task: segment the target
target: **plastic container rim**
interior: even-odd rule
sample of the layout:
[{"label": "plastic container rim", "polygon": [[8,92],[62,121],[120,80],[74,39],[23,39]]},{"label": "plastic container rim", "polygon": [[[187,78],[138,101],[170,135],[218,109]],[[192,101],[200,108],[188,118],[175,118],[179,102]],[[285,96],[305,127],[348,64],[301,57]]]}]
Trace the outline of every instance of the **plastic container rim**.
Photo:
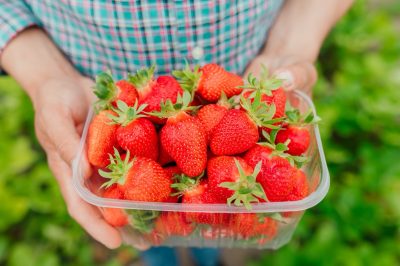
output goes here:
[{"label": "plastic container rim", "polygon": [[[310,208],[318,204],[326,195],[329,189],[330,183],[330,178],[324,153],[320,136],[318,125],[313,125],[314,133],[316,139],[321,165],[321,176],[320,181],[315,191],[302,200],[281,202],[269,202],[252,204],[252,209],[248,211],[245,207],[229,206],[225,204],[184,204],[178,203],[150,202],[134,201],[103,198],[94,194],[83,185],[84,179],[79,173],[79,163],[82,158],[89,124],[93,114],[93,109],[91,109],[88,114],[77,155],[73,162],[73,182],[75,189],[81,198],[91,204],[100,207],[105,207],[129,209],[142,210],[167,211],[190,212],[221,213],[268,213],[294,211],[302,211]],[[309,96],[299,90],[295,90],[294,93],[303,98],[311,109],[316,116],[316,110],[314,105]]]}]

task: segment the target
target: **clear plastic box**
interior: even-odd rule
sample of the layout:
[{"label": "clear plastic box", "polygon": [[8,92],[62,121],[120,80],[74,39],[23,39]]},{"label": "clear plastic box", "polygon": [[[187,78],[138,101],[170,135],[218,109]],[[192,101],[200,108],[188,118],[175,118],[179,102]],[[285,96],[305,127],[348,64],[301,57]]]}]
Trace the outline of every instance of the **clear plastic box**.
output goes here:
[{"label": "clear plastic box", "polygon": [[[83,200],[103,210],[107,208],[119,208],[123,210],[131,217],[135,217],[130,224],[119,229],[125,243],[135,246],[161,246],[220,247],[230,248],[234,247],[266,249],[277,249],[289,242],[297,225],[305,211],[319,203],[326,195],[329,188],[330,180],[319,132],[318,125],[312,125],[310,147],[307,153],[311,160],[302,169],[307,176],[311,193],[305,198],[299,201],[273,202],[254,204],[251,211],[243,207],[229,206],[222,204],[209,204],[205,205],[193,204],[149,202],[143,202],[102,198],[98,189],[101,184],[101,177],[96,176],[84,177],[82,173],[82,164],[86,157],[85,143],[89,124],[93,115],[92,110],[88,116],[82,136],[80,148],[74,162],[73,173],[73,179],[76,190]],[[245,215],[249,218],[255,214],[268,217],[269,225],[264,225],[256,235],[236,233],[243,225],[237,222],[237,217]],[[223,217],[228,219],[229,223],[224,225],[186,224],[181,225],[180,215],[190,215],[190,213],[208,213],[217,217]],[[288,98],[292,105],[304,112],[311,108],[316,115],[315,108],[310,98],[300,91],[293,91]],[[167,212],[170,212],[168,223],[176,225],[169,228],[165,221],[163,230],[155,232],[154,225],[160,215],[167,216]],[[176,235],[176,230],[181,231]]]}]

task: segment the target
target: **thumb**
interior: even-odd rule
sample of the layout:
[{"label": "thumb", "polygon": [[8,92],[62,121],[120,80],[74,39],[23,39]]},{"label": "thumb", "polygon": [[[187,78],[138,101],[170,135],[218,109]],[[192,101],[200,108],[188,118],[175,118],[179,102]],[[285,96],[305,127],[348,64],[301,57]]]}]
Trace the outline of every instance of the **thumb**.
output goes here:
[{"label": "thumb", "polygon": [[288,91],[296,89],[306,92],[307,94],[311,94],[311,90],[313,86],[317,80],[317,72],[314,65],[309,62],[300,62],[295,64],[279,68],[274,71],[274,75],[278,78],[283,79],[283,87]]}]

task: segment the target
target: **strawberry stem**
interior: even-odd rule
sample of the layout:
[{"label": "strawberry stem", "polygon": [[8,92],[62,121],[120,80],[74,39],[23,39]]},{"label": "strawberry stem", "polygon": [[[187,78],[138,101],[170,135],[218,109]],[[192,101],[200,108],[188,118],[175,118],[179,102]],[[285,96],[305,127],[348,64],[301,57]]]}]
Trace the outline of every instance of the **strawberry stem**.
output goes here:
[{"label": "strawberry stem", "polygon": [[287,124],[299,126],[305,126],[311,124],[316,124],[321,120],[320,117],[316,116],[313,112],[311,108],[304,114],[301,114],[299,110],[291,106],[289,106],[287,111],[286,112],[286,117],[285,121]]},{"label": "strawberry stem", "polygon": [[113,78],[111,72],[103,72],[99,74],[98,74],[95,79],[95,85],[93,89],[94,94],[97,96],[98,100],[94,103],[96,113],[97,113],[102,110],[110,109],[112,105],[111,106],[111,102],[115,99],[118,89],[116,85]]},{"label": "strawberry stem", "polygon": [[127,212],[129,216],[130,224],[137,230],[142,233],[150,233],[152,230],[154,226],[154,222],[159,215],[160,215],[160,211],[148,210],[127,210]]},{"label": "strawberry stem", "polygon": [[128,77],[128,81],[133,84],[140,95],[142,99],[143,98],[148,94],[150,89],[149,86],[152,82],[154,76],[155,66],[154,64],[149,68],[142,68],[138,70],[137,70],[135,74],[129,74]]},{"label": "strawberry stem", "polygon": [[186,63],[185,68],[182,70],[176,70],[172,72],[173,76],[175,76],[183,89],[186,91],[190,92],[192,96],[193,96],[198,87],[202,74],[200,70],[200,66],[198,65],[194,66],[193,70],[192,70],[187,62]]},{"label": "strawberry stem", "polygon": [[253,99],[242,97],[241,95],[241,99],[240,103],[242,107],[247,113],[255,124],[260,127],[265,127],[273,129],[279,128],[279,126],[275,124],[284,120],[284,118],[273,118],[276,112],[276,108],[274,104],[269,105],[261,100],[261,92],[257,90]]},{"label": "strawberry stem", "polygon": [[118,124],[124,127],[131,123],[133,121],[139,118],[147,117],[147,115],[143,114],[144,109],[147,107],[147,104],[143,104],[139,106],[137,99],[133,107],[128,106],[124,101],[118,100],[117,103],[117,108],[113,108],[113,111],[117,112],[117,117],[111,114],[107,114],[108,117],[112,120],[111,124]]},{"label": "strawberry stem", "polygon": [[188,91],[184,91],[182,95],[178,94],[177,98],[176,103],[171,103],[173,102],[169,99],[168,99],[164,102],[160,103],[161,110],[159,111],[155,111],[147,113],[145,113],[155,117],[164,118],[168,118],[176,116],[182,112],[185,112],[197,110],[200,106],[189,106],[193,99],[193,97]]},{"label": "strawberry stem", "polygon": [[[263,64],[262,67],[262,72],[261,70],[260,78],[258,79],[251,73],[249,74],[247,78],[247,82],[244,86],[240,86],[240,88],[242,88],[250,90],[254,90],[254,92],[252,93],[259,91],[263,94],[270,96],[272,96],[272,91],[277,89],[281,87],[282,85],[282,80],[277,78],[273,76],[271,77],[268,72],[267,68]],[[250,98],[254,97],[255,96],[251,93]]]},{"label": "strawberry stem", "polygon": [[231,197],[227,199],[227,203],[229,206],[233,202],[237,206],[241,206],[245,205],[246,209],[251,210],[251,203],[259,203],[259,198],[267,200],[267,198],[265,193],[260,183],[257,182],[256,179],[261,169],[262,163],[261,161],[256,165],[252,174],[248,175],[244,172],[238,160],[235,159],[235,163],[237,168],[239,172],[239,179],[234,182],[223,182],[218,186],[229,189],[234,191],[234,193]]},{"label": "strawberry stem", "polygon": [[200,176],[193,178],[188,176],[184,174],[175,174],[173,178],[174,182],[175,183],[171,184],[171,188],[175,189],[177,192],[171,194],[171,196],[181,196],[187,191],[189,191],[193,189],[199,185],[201,179],[204,175],[204,171]]},{"label": "strawberry stem", "polygon": [[291,155],[287,153],[288,149],[288,145],[290,142],[289,138],[285,143],[279,143],[275,144],[275,141],[277,133],[281,130],[286,130],[284,129],[273,129],[269,135],[266,131],[262,130],[262,134],[266,141],[267,142],[262,142],[258,143],[259,145],[266,146],[272,149],[273,150],[270,155],[270,157],[277,156],[287,159],[293,167],[294,165],[298,168],[301,168],[303,164],[309,162],[309,158],[303,155],[301,156],[297,156]]},{"label": "strawberry stem", "polygon": [[129,171],[133,165],[135,159],[131,160],[130,159],[130,154],[128,150],[126,155],[125,160],[122,160],[119,152],[114,146],[114,156],[110,154],[109,153],[110,164],[107,166],[108,172],[99,169],[98,172],[101,176],[109,180],[102,184],[101,188],[108,188],[114,184],[118,184],[122,185],[125,183],[126,179],[126,175]]}]

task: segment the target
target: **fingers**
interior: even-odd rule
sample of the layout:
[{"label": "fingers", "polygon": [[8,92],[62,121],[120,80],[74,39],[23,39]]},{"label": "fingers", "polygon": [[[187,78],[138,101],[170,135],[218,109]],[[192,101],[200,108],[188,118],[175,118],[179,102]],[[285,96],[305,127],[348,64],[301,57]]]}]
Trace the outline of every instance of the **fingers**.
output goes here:
[{"label": "fingers", "polygon": [[283,80],[283,87],[288,91],[296,89],[301,90],[307,93],[307,94],[311,94],[312,87],[315,85],[317,78],[317,72],[315,66],[311,62],[299,60],[293,57],[277,58],[272,58],[262,55],[260,55],[253,60],[247,69],[245,73],[245,78],[250,73],[259,78],[262,69],[261,66],[264,65],[268,70],[272,71],[272,74],[279,78]]},{"label": "fingers", "polygon": [[116,248],[120,246],[122,241],[120,234],[117,230],[105,222],[100,212],[96,207],[89,204],[82,200],[76,192],[73,186],[70,168],[55,151],[48,154],[48,162],[51,169],[56,176],[58,181],[70,215],[95,239],[109,248]]},{"label": "fingers", "polygon": [[286,90],[292,90],[296,89],[304,91],[309,94],[311,93],[311,89],[315,84],[317,80],[317,72],[313,64],[308,62],[301,62],[298,63],[278,68],[274,73],[277,77],[283,79],[284,81],[283,85]]}]

